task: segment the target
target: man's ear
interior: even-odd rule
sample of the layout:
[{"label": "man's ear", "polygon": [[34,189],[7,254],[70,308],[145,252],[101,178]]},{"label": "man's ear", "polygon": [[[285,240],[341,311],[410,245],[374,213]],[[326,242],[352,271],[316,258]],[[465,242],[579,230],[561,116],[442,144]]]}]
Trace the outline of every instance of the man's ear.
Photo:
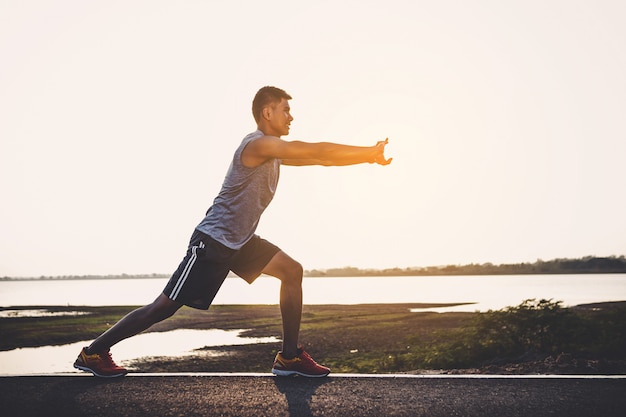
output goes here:
[{"label": "man's ear", "polygon": [[262,111],[262,116],[267,120],[269,120],[271,117],[272,113],[272,109],[270,105],[266,106],[265,106]]}]

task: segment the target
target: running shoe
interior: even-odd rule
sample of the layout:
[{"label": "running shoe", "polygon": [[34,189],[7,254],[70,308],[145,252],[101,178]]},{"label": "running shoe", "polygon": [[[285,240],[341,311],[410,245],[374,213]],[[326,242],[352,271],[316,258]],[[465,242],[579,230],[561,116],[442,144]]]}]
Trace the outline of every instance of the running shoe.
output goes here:
[{"label": "running shoe", "polygon": [[87,354],[86,351],[87,348],[83,348],[80,353],[74,364],[74,368],[89,372],[98,377],[108,377],[106,378],[125,376],[128,372],[126,369],[115,364],[110,353],[110,352],[103,353]]},{"label": "running shoe", "polygon": [[282,351],[277,353],[272,370],[272,373],[278,376],[292,376],[299,375],[307,377],[325,377],[330,373],[330,369],[320,365],[313,360],[312,357],[301,348],[298,348],[298,356],[292,359],[287,359],[282,356]]}]

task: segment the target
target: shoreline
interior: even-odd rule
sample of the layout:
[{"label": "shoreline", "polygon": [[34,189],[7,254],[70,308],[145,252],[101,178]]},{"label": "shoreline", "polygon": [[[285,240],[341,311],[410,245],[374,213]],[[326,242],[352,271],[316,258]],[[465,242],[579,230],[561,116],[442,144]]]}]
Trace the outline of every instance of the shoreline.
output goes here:
[{"label": "shoreline", "polygon": [[[477,313],[461,312],[438,313],[425,311],[411,312],[413,308],[442,307],[442,304],[412,304],[304,305],[302,318],[301,339],[306,349],[312,356],[338,373],[408,373],[451,374],[626,374],[626,358],[611,359],[562,354],[551,355],[537,353],[510,360],[496,360],[478,367],[458,369],[414,369],[402,362],[403,355],[416,344],[427,345],[442,332],[459,330],[468,327]],[[0,350],[5,351],[23,347],[34,347],[69,344],[94,338],[136,307],[131,306],[96,307],[82,306],[20,306],[16,307],[1,307],[0,311],[9,310],[46,309],[54,312],[83,311],[90,313],[78,316],[64,315],[45,317],[26,317],[0,318]],[[245,345],[223,346],[197,349],[197,355],[182,357],[143,358],[131,364],[134,372],[268,372],[274,357],[281,347],[280,342]],[[155,325],[145,332],[166,332],[177,329],[248,329],[241,335],[247,337],[282,337],[279,305],[265,305],[214,305],[208,312],[184,307],[171,318]],[[618,302],[596,303],[569,307],[581,314],[593,314],[598,311],[624,308],[626,301]]]}]

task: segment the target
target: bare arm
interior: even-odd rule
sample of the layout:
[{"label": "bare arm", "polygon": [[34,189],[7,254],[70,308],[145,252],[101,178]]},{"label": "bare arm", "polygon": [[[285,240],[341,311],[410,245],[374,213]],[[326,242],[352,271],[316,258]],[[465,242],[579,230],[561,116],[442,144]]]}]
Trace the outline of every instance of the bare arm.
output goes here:
[{"label": "bare arm", "polygon": [[276,137],[265,136],[250,143],[243,151],[242,158],[244,165],[251,167],[257,166],[270,159],[276,158],[281,159],[283,164],[296,166],[309,165],[340,166],[364,163],[377,163],[383,165],[389,164],[392,160],[384,158],[384,149],[389,140],[381,141],[373,146],[366,147],[346,145],[326,142],[314,143],[296,141],[288,142]]}]

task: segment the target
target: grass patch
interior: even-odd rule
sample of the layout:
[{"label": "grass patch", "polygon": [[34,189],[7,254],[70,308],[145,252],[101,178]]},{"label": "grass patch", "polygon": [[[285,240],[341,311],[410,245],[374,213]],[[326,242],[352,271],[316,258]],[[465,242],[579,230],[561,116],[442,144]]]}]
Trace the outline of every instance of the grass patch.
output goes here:
[{"label": "grass patch", "polygon": [[[566,354],[573,358],[582,358],[616,364],[609,372],[621,372],[626,358],[626,303],[606,303],[596,306],[565,309],[558,302],[530,300],[519,306],[485,313],[412,313],[409,309],[428,307],[422,304],[304,305],[301,340],[313,357],[336,372],[380,373],[409,372],[421,369],[483,368],[521,362],[529,359],[545,361],[547,357],[561,357]],[[85,311],[90,315],[29,318],[0,318],[0,350],[72,343],[95,338],[135,307],[27,307],[61,311]],[[194,329],[249,329],[243,336],[259,337],[282,336],[280,312],[278,305],[217,305],[207,312],[184,307],[171,318],[155,325],[148,331],[167,331],[179,328]],[[136,370],[143,372],[268,372],[275,353],[281,348],[280,343],[208,348],[193,357],[147,360],[136,364]]]}]

